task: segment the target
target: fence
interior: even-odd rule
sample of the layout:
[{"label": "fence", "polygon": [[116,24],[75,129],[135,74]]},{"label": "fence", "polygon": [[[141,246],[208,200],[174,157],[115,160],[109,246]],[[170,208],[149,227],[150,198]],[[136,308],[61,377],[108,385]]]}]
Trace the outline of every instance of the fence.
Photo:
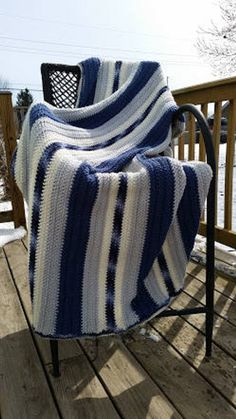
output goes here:
[{"label": "fence", "polygon": [[[217,172],[217,184],[219,192],[219,162],[221,143],[222,140],[226,142],[224,146],[226,148],[225,153],[226,158],[225,163],[224,179],[223,222],[223,226],[219,225],[219,198],[215,203],[217,217],[216,218],[216,241],[236,248],[236,231],[232,228],[233,214],[233,197],[235,197],[233,190],[235,143],[236,113],[236,77],[234,77],[177,90],[173,92],[176,102],[180,105],[186,103],[192,103],[200,106],[201,110],[206,117],[213,116],[213,140],[215,152]],[[186,156],[186,147],[188,148],[187,153],[187,159],[193,160],[198,152],[197,159],[205,161],[205,149],[203,139],[198,134],[194,117],[189,115],[187,121],[187,127],[186,132],[179,140],[176,153],[179,159],[183,160]],[[224,128],[226,132],[222,132],[222,115],[227,116],[228,125]],[[200,233],[205,235],[206,231],[206,224],[203,218],[200,227]],[[197,142],[199,137],[199,145]]]},{"label": "fence", "polygon": [[21,226],[25,226],[25,219],[24,204],[21,192],[19,190],[10,173],[10,164],[16,145],[16,132],[14,116],[11,94],[10,92],[0,92],[0,119],[1,133],[3,140],[6,158],[6,164],[8,173],[9,187],[10,197],[12,204],[12,210],[4,211],[0,212],[0,223],[13,221],[14,223],[15,227]]},{"label": "fence", "polygon": [[[233,193],[233,183],[234,171],[235,139],[236,117],[236,77],[235,77],[176,90],[173,92],[176,102],[180,105],[186,103],[192,103],[200,107],[203,113],[207,117],[213,114],[213,138],[216,160],[218,187],[218,196],[224,192],[223,205],[223,225],[220,225],[219,220],[220,211],[219,208],[219,198],[215,201],[216,211],[216,240],[226,245],[236,248],[236,232],[232,225],[233,217],[233,197],[235,201],[235,212],[236,210],[236,194]],[[16,128],[18,135],[21,130],[22,123],[27,109],[24,107],[17,107],[13,110],[11,100],[11,93],[7,92],[0,92],[0,116],[2,123],[2,130],[5,144],[7,163],[8,168],[16,142]],[[205,149],[203,141],[197,129],[194,117],[189,115],[187,119],[187,129],[174,148],[175,156],[182,160],[186,158],[190,160],[197,159],[205,161]],[[0,213],[0,222],[5,222],[14,219],[15,225],[25,225],[24,209],[22,197],[12,178],[9,178],[13,210],[4,213]],[[224,182],[224,186],[219,188],[219,175],[221,142],[222,138],[227,142],[224,144],[225,150],[225,163],[223,163],[224,174],[223,178]],[[206,231],[206,223],[203,217],[200,227],[200,233],[205,235]],[[226,116],[228,122],[223,133],[222,132],[221,116]]]}]

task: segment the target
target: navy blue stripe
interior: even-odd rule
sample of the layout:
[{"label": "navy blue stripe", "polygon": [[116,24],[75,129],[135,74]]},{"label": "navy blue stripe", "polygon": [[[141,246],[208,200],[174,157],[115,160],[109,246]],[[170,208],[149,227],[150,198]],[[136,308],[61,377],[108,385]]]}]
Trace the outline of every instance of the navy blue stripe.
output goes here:
[{"label": "navy blue stripe", "polygon": [[148,222],[147,223],[145,240],[141,264],[142,268],[140,271],[140,278],[145,278],[147,275],[152,265],[155,258],[156,258],[160,251],[173,218],[173,197],[175,186],[175,179],[169,159],[165,157],[148,158],[140,155],[138,158],[145,166],[149,173],[150,187],[150,192],[149,209],[147,217]]},{"label": "navy blue stripe", "polygon": [[179,225],[183,242],[185,249],[187,258],[189,258],[191,252],[194,245],[194,241],[198,230],[201,213],[200,206],[200,202],[198,192],[198,183],[196,174],[193,168],[183,165],[183,169],[186,175],[186,185],[183,196],[180,202],[177,213]]},{"label": "navy blue stripe", "polygon": [[[117,114],[130,103],[130,102],[147,83],[159,66],[159,64],[155,63],[141,62],[131,82],[125,91],[113,102],[95,114],[79,119],[80,120],[66,122],[55,116],[52,111],[43,104],[39,104],[32,107],[30,114],[30,127],[32,127],[33,123],[38,119],[46,116],[56,121],[78,127],[85,128],[95,128],[101,125]],[[92,82],[90,79],[90,73],[82,78],[82,83],[79,106],[86,106],[92,104],[94,98],[96,83],[96,78]]]},{"label": "navy blue stripe", "polygon": [[[134,156],[138,154],[143,153],[151,148],[151,147],[155,147],[162,144],[166,137],[168,133],[170,126],[170,122],[172,115],[172,111],[170,108],[162,117],[153,128],[140,143],[121,154],[111,159],[107,159],[104,163],[103,161],[98,167],[97,165],[97,170],[103,172],[120,171],[127,162],[131,161]],[[169,122],[169,126],[165,121],[165,117]]]},{"label": "navy blue stripe", "polygon": [[41,198],[43,190],[43,183],[45,176],[46,171],[49,164],[52,158],[54,153],[60,148],[60,144],[53,143],[45,149],[43,154],[40,159],[38,166],[34,192],[33,204],[31,222],[31,238],[30,242],[29,265],[29,280],[30,284],[31,298],[33,298],[34,273],[35,267],[35,259],[37,240],[38,231],[39,223],[39,218],[41,203]]},{"label": "navy blue stripe", "polygon": [[[81,149],[91,151],[89,150],[93,150],[105,148],[112,145],[131,133],[135,129],[144,121],[151,111],[156,102],[160,97],[167,89],[166,85],[159,91],[151,103],[142,114],[138,117],[136,121],[127,128],[117,135],[104,142],[91,146],[87,146],[81,147]],[[158,123],[153,127],[151,131],[152,135],[149,135],[145,138],[141,144],[146,143],[151,139],[153,134],[155,135],[154,139],[159,143],[162,138],[161,133],[159,137],[156,131],[160,132],[163,125],[164,132],[164,136],[166,132],[164,122],[166,117],[169,121],[168,113],[165,113]],[[172,116],[172,110],[171,113]],[[168,128],[169,130],[169,125]]]},{"label": "navy blue stripe", "polygon": [[57,320],[56,329],[56,334],[65,335],[69,332],[74,335],[78,336],[82,334],[82,326],[81,322],[82,316],[82,301],[83,275],[87,244],[89,237],[90,221],[92,211],[97,194],[98,188],[98,182],[96,174],[93,173],[93,169],[88,164],[84,163],[78,169],[74,179],[71,191],[69,205],[63,248],[61,259],[60,276],[60,290],[58,306],[60,307]]},{"label": "navy blue stripe", "polygon": [[114,79],[112,92],[114,93],[117,89],[118,91],[119,83],[119,79],[121,66],[122,62],[120,61],[116,61],[115,64],[115,74]]},{"label": "navy blue stripe", "polygon": [[[30,126],[32,127],[33,123],[38,119],[46,116],[56,121],[78,127],[83,128],[95,128],[101,125],[119,113],[122,109],[126,107],[145,85],[160,65],[157,63],[153,63],[149,67],[149,63],[142,62],[139,66],[131,82],[125,91],[119,95],[117,99],[108,106],[104,108],[97,113],[80,119],[79,120],[66,122],[55,116],[45,105],[39,104],[32,107],[30,115]],[[81,97],[82,104],[78,106],[85,106],[90,104],[94,97],[96,84],[95,86],[93,82],[90,92],[87,86],[88,76],[86,79],[82,79],[85,86],[81,85],[84,92]],[[85,94],[87,98],[85,101]]]},{"label": "navy blue stripe", "polygon": [[112,331],[116,328],[114,310],[115,276],[119,250],[121,233],[124,208],[127,192],[127,175],[122,175],[120,178],[120,183],[118,191],[114,217],[114,221],[111,242],[106,282],[106,312],[107,324],[108,328]]},{"label": "navy blue stripe", "polygon": [[30,116],[29,121],[30,127],[31,129],[33,125],[37,120],[41,118],[46,117],[61,123],[66,124],[65,121],[64,121],[56,116],[54,114],[46,105],[40,103],[38,104],[37,104],[30,109]]},{"label": "navy blue stripe", "polygon": [[158,262],[164,279],[166,286],[168,290],[169,296],[172,297],[176,295],[176,292],[172,282],[168,268],[163,252],[161,251],[158,256]]},{"label": "navy blue stripe", "polygon": [[56,142],[49,145],[44,151],[40,159],[38,164],[37,173],[34,191],[33,204],[31,222],[31,238],[30,242],[29,263],[29,280],[30,284],[31,298],[33,298],[34,275],[35,267],[35,258],[37,242],[39,222],[39,218],[41,207],[41,200],[43,192],[43,184],[45,177],[47,169],[53,157],[57,150],[63,149],[74,149],[74,147],[60,142]]},{"label": "navy blue stripe", "polygon": [[85,116],[84,118],[77,121],[71,121],[70,124],[76,126],[83,128],[94,128],[98,127],[106,122],[122,111],[147,83],[159,66],[159,63],[153,63],[141,62],[132,80],[125,91],[118,96],[110,105],[102,109],[94,115]]},{"label": "navy blue stripe", "polygon": [[98,72],[100,67],[100,59],[98,58],[90,58],[80,63],[82,67],[81,87],[79,101],[79,105],[77,106],[81,107],[90,105],[94,103],[94,98],[97,80],[98,76]]},{"label": "navy blue stripe", "polygon": [[[39,215],[40,208],[39,205],[41,200],[42,186],[46,169],[53,155],[58,149],[63,148],[74,150],[84,149],[83,147],[56,142],[45,149],[39,163],[37,174],[36,184],[34,194],[34,200],[32,220],[33,221],[32,228],[32,234],[30,250],[30,276],[31,292],[33,285],[33,279],[35,263],[35,249],[37,238],[37,234]],[[142,142],[138,146],[131,149],[117,157],[100,164],[97,168],[97,171],[103,172],[120,171],[124,165],[128,163],[137,153],[143,152],[150,147],[149,145],[151,141],[153,146],[158,144],[152,142],[154,141],[162,142],[168,132],[169,126],[165,122],[166,119],[170,121],[173,110],[171,108],[158,122]],[[46,112],[50,112],[46,106],[40,105]],[[35,114],[36,106],[32,108],[31,113]],[[118,141],[121,137],[117,136],[114,141]],[[147,111],[144,114],[139,120],[146,116]],[[162,92],[159,92],[159,95],[166,90],[163,88]],[[125,131],[124,135],[128,133]]]},{"label": "navy blue stripe", "polygon": [[[131,126],[124,130],[119,134],[104,142],[91,146],[74,146],[79,150],[85,150],[89,151],[108,147],[120,140],[131,133],[137,126],[141,124],[151,111],[154,105],[163,93],[168,89],[165,85],[157,94],[151,103],[144,112],[140,116]],[[140,144],[142,147],[154,140],[156,142],[151,145],[157,145],[162,142],[165,135],[167,134],[169,127],[168,123],[164,123],[167,118],[168,122],[171,120],[173,113],[176,109],[169,109],[155,125],[150,132]],[[39,114],[51,118],[51,113],[48,108],[44,105],[37,105],[39,110]],[[32,123],[35,123],[35,118],[34,120],[32,116]],[[34,116],[35,114],[35,108],[34,110]]]},{"label": "navy blue stripe", "polygon": [[144,281],[151,269],[154,261],[160,252],[167,233],[171,224],[173,215],[173,196],[175,184],[174,175],[169,161],[167,157],[147,158],[141,155],[137,157],[145,166],[149,173],[150,187],[150,193],[149,208],[147,218],[147,223],[145,239],[141,261],[138,282],[137,296],[131,305],[139,317],[141,315],[139,309],[141,302],[139,301],[141,296],[145,292],[145,298],[146,302],[149,306],[150,311],[154,312],[156,308],[156,304],[151,297],[145,288]]}]

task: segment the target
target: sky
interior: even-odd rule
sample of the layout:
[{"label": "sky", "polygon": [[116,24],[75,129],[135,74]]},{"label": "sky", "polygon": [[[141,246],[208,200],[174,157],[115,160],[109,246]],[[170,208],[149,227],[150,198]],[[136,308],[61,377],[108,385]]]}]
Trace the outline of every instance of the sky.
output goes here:
[{"label": "sky", "polygon": [[205,27],[210,25],[211,20],[217,21],[219,17],[219,11],[216,0],[180,0],[176,1],[140,0],[69,0],[65,1],[53,0],[42,0],[35,2],[31,0],[10,0],[0,3],[0,77],[7,80],[11,88],[18,89],[28,87],[36,99],[42,99],[40,65],[44,62],[74,64],[90,56],[96,56],[105,58],[137,61],[142,60],[155,60],[161,63],[171,89],[175,89],[214,80],[212,70],[206,61],[200,57],[195,46],[199,27]]}]

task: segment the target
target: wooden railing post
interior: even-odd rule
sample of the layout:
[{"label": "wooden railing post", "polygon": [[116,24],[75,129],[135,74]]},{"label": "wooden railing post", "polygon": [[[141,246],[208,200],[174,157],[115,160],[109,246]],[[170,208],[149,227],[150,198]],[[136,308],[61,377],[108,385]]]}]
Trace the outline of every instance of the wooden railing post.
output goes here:
[{"label": "wooden railing post", "polygon": [[9,177],[10,189],[12,205],[13,215],[13,219],[15,227],[24,226],[26,225],[25,217],[24,204],[22,195],[15,182],[10,172],[10,165],[14,150],[17,144],[16,141],[16,132],[15,128],[12,101],[12,96],[11,92],[0,92],[0,116],[4,142],[6,154],[8,173]]},{"label": "wooden railing post", "polygon": [[[192,103],[201,107],[201,110],[206,117],[208,116],[208,106],[211,113],[211,107],[214,105],[213,139],[215,152],[216,166],[216,187],[219,187],[220,193],[224,193],[224,202],[222,206],[223,210],[224,220],[220,217],[219,204],[218,200],[219,194],[216,198],[215,205],[216,211],[218,208],[218,218],[216,215],[215,236],[217,241],[228,246],[236,248],[236,229],[233,221],[233,201],[235,198],[234,167],[233,169],[234,162],[236,133],[236,77],[228,78],[192,86],[177,90],[172,92],[178,105],[182,105],[188,103]],[[195,124],[190,123],[187,128],[188,148],[188,158],[192,159],[194,152],[194,138],[196,144]],[[226,162],[222,161],[225,166],[223,179],[224,187],[219,182],[219,177],[222,183],[222,176],[219,175],[221,167],[219,165],[224,155],[224,149],[226,146]],[[205,148],[200,134],[199,147],[199,160],[205,161]],[[183,160],[184,154],[183,135],[178,144],[179,158]],[[227,117],[228,121],[227,125],[222,126],[221,117],[224,116],[225,109],[229,109]],[[200,228],[200,234],[206,235],[206,222],[201,219]],[[227,130],[227,138],[226,145],[221,145],[221,141],[225,142],[226,132]],[[174,153],[177,154],[177,149]]]}]

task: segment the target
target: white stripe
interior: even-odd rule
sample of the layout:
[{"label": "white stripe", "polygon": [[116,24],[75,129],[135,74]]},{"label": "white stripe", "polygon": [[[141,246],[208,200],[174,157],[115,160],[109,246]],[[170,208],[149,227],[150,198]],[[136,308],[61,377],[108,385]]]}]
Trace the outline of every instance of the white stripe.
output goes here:
[{"label": "white stripe", "polygon": [[103,236],[101,240],[101,249],[99,266],[98,273],[98,333],[106,330],[107,325],[106,314],[106,283],[109,255],[112,234],[113,228],[113,224],[116,202],[119,185],[119,175],[111,172],[111,179],[108,205],[106,213],[102,215],[106,220]]},{"label": "white stripe", "polygon": [[174,285],[175,290],[180,290],[183,286],[186,267],[187,261],[185,250],[182,239],[177,217],[172,224],[168,232],[167,236],[163,245],[163,252],[167,265],[173,285]]},{"label": "white stripe", "polygon": [[[57,311],[57,302],[59,295],[59,291],[60,261],[63,244],[62,238],[65,232],[68,208],[65,202],[69,202],[70,190],[73,180],[75,174],[78,169],[78,165],[74,163],[74,170],[72,170],[73,162],[69,152],[64,150],[59,150],[54,156],[47,171],[43,191],[36,251],[35,278],[37,278],[34,288],[34,296],[33,321],[38,331],[44,331],[45,334],[53,334],[55,326]],[[57,223],[60,218],[60,224]],[[54,206],[54,211],[51,210]],[[59,165],[61,167],[59,172]],[[57,198],[55,202],[55,195]]]},{"label": "white stripe", "polygon": [[122,285],[123,284],[122,300],[123,322],[125,319],[125,328],[132,324],[137,323],[140,319],[132,307],[132,302],[137,294],[137,280],[139,273],[142,257],[143,247],[145,240],[146,234],[147,216],[149,208],[150,188],[149,174],[139,161],[135,158],[126,168],[130,178],[131,172],[135,180],[135,200],[133,213],[130,221],[129,234],[130,245],[127,249],[127,257],[124,262],[125,268],[124,268]]},{"label": "white stripe", "polygon": [[168,290],[166,286],[165,281],[158,263],[156,259],[155,258],[152,268],[144,282],[147,289],[149,293],[152,298],[158,305],[166,301],[169,297],[169,295]]},{"label": "white stripe", "polygon": [[101,244],[101,238],[104,232],[104,228],[107,222],[106,217],[101,217],[101,214],[105,214],[108,206],[110,183],[110,179],[109,174],[97,174],[98,184],[99,182],[97,197],[92,211],[90,225],[89,237],[87,246],[84,266],[83,279],[82,315],[82,332],[86,334],[90,334],[95,331],[97,333],[99,332],[97,327],[98,317],[98,303],[97,298],[99,285],[98,270],[100,260]]},{"label": "white stripe", "polygon": [[123,84],[133,77],[133,76],[137,70],[138,66],[139,68],[139,63],[133,62],[122,62],[121,65],[119,76],[119,88],[121,88]]}]

